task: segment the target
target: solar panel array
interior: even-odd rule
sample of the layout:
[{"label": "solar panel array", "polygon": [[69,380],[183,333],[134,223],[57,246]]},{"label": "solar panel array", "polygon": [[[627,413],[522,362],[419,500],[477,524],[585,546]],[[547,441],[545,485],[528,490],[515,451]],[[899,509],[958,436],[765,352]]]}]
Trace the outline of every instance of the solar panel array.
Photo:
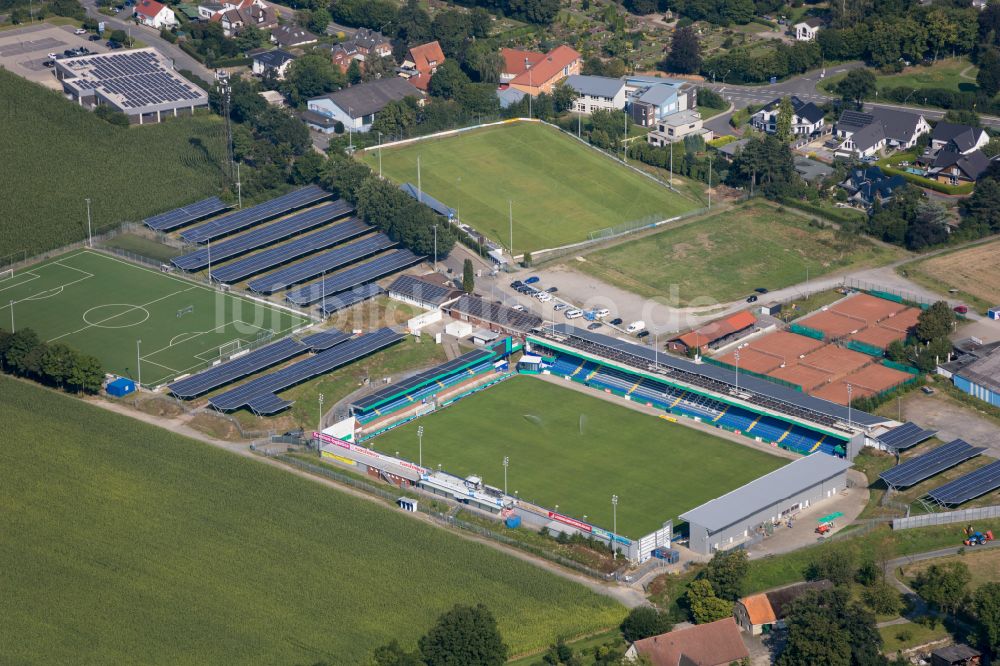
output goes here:
[{"label": "solar panel array", "polygon": [[216,197],[212,197],[145,219],[143,224],[156,231],[168,231],[220,212],[232,207]]},{"label": "solar panel array", "polygon": [[880,478],[888,485],[895,488],[909,487],[956,465],[979,455],[987,449],[972,446],[963,440],[957,439],[932,450],[925,454],[915,457],[880,474]]},{"label": "solar panel array", "polygon": [[384,401],[427,384],[435,378],[455,371],[463,367],[475,364],[495,356],[495,352],[488,349],[476,349],[437,366],[390,385],[352,403],[352,406],[360,411],[365,411],[377,406]]},{"label": "solar panel array", "polygon": [[274,243],[348,214],[353,211],[353,207],[345,201],[339,200],[305,210],[286,218],[221,242],[212,247],[207,247],[171,260],[174,265],[184,270],[192,271],[204,268],[212,262],[219,262]]},{"label": "solar panel array", "polygon": [[928,497],[942,505],[955,506],[1000,488],[1000,461],[996,461],[957,479],[932,490],[928,493]]},{"label": "solar panel array", "polygon": [[336,328],[331,329],[313,334],[305,337],[301,339],[301,343],[307,346],[313,351],[322,351],[328,349],[349,339],[350,335]]},{"label": "solar panel array", "polygon": [[886,447],[897,450],[902,450],[913,446],[928,439],[937,433],[934,431],[926,430],[911,422],[907,422],[878,437],[878,440]]},{"label": "solar panel array", "polygon": [[78,60],[64,63],[65,67],[77,73],[78,78],[70,78],[69,83],[83,89],[96,89],[107,95],[114,95],[122,108],[135,109],[177,102],[204,100],[206,94],[182,78],[169,72],[154,51],[144,49],[135,51],[84,57]]},{"label": "solar panel array", "polygon": [[297,209],[309,206],[332,195],[316,185],[310,185],[252,207],[239,210],[217,218],[196,227],[181,232],[181,236],[185,241],[201,243],[248,227]]},{"label": "solar panel array", "polygon": [[307,345],[295,341],[290,338],[285,338],[277,342],[264,346],[238,358],[218,365],[189,377],[173,382],[168,387],[173,394],[182,398],[191,398],[287,360],[303,353],[308,349]]},{"label": "solar panel array", "polygon": [[323,280],[292,291],[285,298],[294,305],[305,306],[338,293],[378,279],[419,262],[422,259],[409,250],[401,249],[381,256],[373,260],[327,277]]},{"label": "solar panel array", "polygon": [[247,406],[260,414],[272,414],[292,403],[276,398],[275,394],[301,382],[326,373],[398,342],[405,337],[389,328],[383,328],[369,334],[361,336],[269,374],[263,376],[211,398],[208,402],[217,409],[227,411]]},{"label": "solar panel array", "polygon": [[[395,243],[383,234],[379,233],[289,266],[270,274],[248,281],[248,288],[259,293],[268,294],[320,276],[325,272],[332,272],[364,258],[371,256],[392,247]],[[335,294],[335,291],[329,290],[328,295]],[[322,287],[318,298],[322,298]]]},{"label": "solar panel array", "polygon": [[338,311],[382,294],[384,291],[381,287],[374,283],[369,283],[345,292],[343,292],[335,297],[326,299],[319,307],[320,311],[326,316]]},{"label": "solar panel array", "polygon": [[287,243],[258,253],[212,270],[211,275],[213,279],[227,283],[235,282],[278,266],[316,251],[328,248],[371,231],[373,227],[356,218],[351,218],[306,236],[292,240]]}]

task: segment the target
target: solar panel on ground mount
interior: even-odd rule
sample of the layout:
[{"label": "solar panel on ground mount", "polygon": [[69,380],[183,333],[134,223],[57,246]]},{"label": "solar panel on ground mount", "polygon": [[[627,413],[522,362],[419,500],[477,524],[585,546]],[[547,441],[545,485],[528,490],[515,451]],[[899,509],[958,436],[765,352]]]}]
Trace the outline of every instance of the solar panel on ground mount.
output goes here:
[{"label": "solar panel on ground mount", "polygon": [[151,229],[158,231],[168,231],[197,220],[230,208],[231,206],[222,201],[217,197],[212,197],[145,219],[143,223]]},{"label": "solar panel on ground mount", "polygon": [[332,328],[325,331],[319,332],[305,337],[301,339],[301,343],[307,346],[313,351],[323,351],[348,340],[352,336],[336,328]]},{"label": "solar panel on ground mount", "polygon": [[348,214],[353,211],[352,205],[342,199],[299,212],[289,217],[228,239],[209,247],[204,247],[192,253],[173,259],[172,263],[179,268],[190,271],[202,269],[214,262],[220,262],[288,238],[303,231],[309,230]]},{"label": "solar panel on ground mount", "polygon": [[212,270],[211,277],[219,282],[232,283],[278,266],[316,251],[325,249],[367,233],[374,228],[359,219],[353,217],[309,235],[294,239],[285,244],[264,250],[258,253]]},{"label": "solar panel on ground mount", "polygon": [[319,307],[320,311],[325,315],[329,315],[340,310],[385,293],[384,289],[374,283],[369,283],[345,292],[343,292],[335,297],[326,299],[325,303],[321,303]]},{"label": "solar panel on ground mount", "polygon": [[191,398],[287,360],[303,353],[307,350],[307,346],[287,337],[278,341],[255,350],[245,355],[172,383],[168,387],[173,394],[182,398]]},{"label": "solar panel on ground mount", "polygon": [[433,378],[444,375],[495,356],[495,352],[488,349],[476,349],[451,360],[390,385],[352,403],[351,406],[361,411],[366,411],[387,400],[406,392],[420,387],[430,382]]},{"label": "solar panel on ground mount", "polygon": [[269,294],[320,276],[325,272],[333,272],[355,262],[383,251],[395,245],[394,241],[383,234],[379,233],[372,236],[336,248],[330,251],[290,265],[273,273],[249,281],[247,285],[250,289],[259,293]]},{"label": "solar panel on ground mount", "polygon": [[887,485],[898,488],[911,486],[935,475],[956,465],[979,455],[987,449],[975,447],[960,439],[956,439],[943,445],[883,472],[879,475]]},{"label": "solar panel on ground mount", "polygon": [[959,478],[930,491],[927,496],[938,504],[955,506],[1000,488],[1000,461],[996,461]]},{"label": "solar panel on ground mount", "polygon": [[368,282],[371,282],[421,261],[422,257],[413,254],[410,250],[402,249],[381,256],[373,260],[327,277],[322,280],[292,291],[286,296],[286,300],[300,306],[305,306]]},{"label": "solar panel on ground mount", "polygon": [[331,371],[402,340],[405,336],[386,327],[341,344],[272,373],[252,380],[217,396],[210,398],[209,403],[217,409],[227,411],[237,409],[314,377]]},{"label": "solar panel on ground mount", "polygon": [[292,405],[294,401],[290,401],[280,398],[274,394],[258,395],[250,401],[247,406],[254,412],[261,415],[268,415],[273,414]]},{"label": "solar panel on ground mount", "polygon": [[188,242],[203,243],[211,239],[245,228],[299,208],[313,204],[332,195],[318,186],[310,185],[249,208],[242,209],[212,220],[199,226],[181,232],[181,237]]},{"label": "solar panel on ground mount", "polygon": [[911,422],[907,422],[878,437],[878,440],[886,447],[898,450],[909,448],[935,435],[935,431],[926,430]]}]

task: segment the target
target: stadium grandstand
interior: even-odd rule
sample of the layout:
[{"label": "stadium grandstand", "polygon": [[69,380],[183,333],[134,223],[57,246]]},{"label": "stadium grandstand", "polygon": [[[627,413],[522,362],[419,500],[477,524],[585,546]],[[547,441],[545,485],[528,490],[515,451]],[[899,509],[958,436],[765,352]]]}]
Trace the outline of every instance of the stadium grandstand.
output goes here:
[{"label": "stadium grandstand", "polygon": [[661,354],[651,349],[603,335],[562,324],[544,327],[541,332],[527,336],[529,350],[543,358],[550,373],[675,414],[695,419],[802,454],[820,452],[852,458],[865,442],[865,433],[875,426],[886,423],[886,419],[810,396],[792,388],[726,368]]}]

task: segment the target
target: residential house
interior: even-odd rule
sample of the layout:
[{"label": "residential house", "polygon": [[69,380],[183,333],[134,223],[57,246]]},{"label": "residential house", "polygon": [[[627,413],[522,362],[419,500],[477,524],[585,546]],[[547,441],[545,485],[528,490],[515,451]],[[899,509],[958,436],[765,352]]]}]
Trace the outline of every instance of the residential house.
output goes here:
[{"label": "residential house", "polygon": [[685,353],[691,350],[700,351],[703,347],[717,348],[746,335],[753,331],[758,321],[750,311],[741,311],[727,317],[709,323],[669,341],[667,347],[674,351]]},{"label": "residential house", "polygon": [[579,74],[582,66],[582,55],[567,45],[561,45],[549,52],[543,59],[532,65],[509,81],[509,85],[514,88],[533,96],[543,93],[551,94],[555,85],[567,77],[575,74]]},{"label": "residential house", "polygon": [[156,29],[168,28],[177,25],[177,20],[173,10],[161,3],[154,0],[137,0],[133,8],[133,15],[139,23]]},{"label": "residential house", "polygon": [[895,190],[900,187],[906,185],[906,181],[901,175],[888,176],[883,173],[880,167],[876,166],[865,168],[853,169],[841,186],[849,192],[849,201],[867,208],[878,202],[882,204],[887,203],[892,197]]},{"label": "residential house", "polygon": [[793,29],[795,33],[795,39],[798,41],[814,41],[822,25],[822,20],[812,17],[793,25]]},{"label": "residential house", "polygon": [[276,49],[259,53],[252,56],[252,71],[254,75],[262,77],[273,77],[279,80],[283,80],[289,65],[294,61],[295,56],[281,49]]},{"label": "residential house", "polygon": [[398,77],[389,77],[355,85],[308,101],[307,110],[303,115],[303,120],[313,128],[326,133],[333,132],[337,122],[341,123],[351,132],[366,132],[370,130],[375,115],[391,102],[413,97],[423,101],[425,94],[405,80]]},{"label": "residential house", "polygon": [[706,141],[713,139],[713,131],[703,128],[703,121],[699,112],[690,109],[669,115],[658,122],[655,129],[647,134],[647,142],[655,146],[663,147],[678,141],[682,141],[686,136],[699,135]]},{"label": "residential house", "polygon": [[503,69],[500,75],[500,79],[501,83],[507,83],[518,76],[524,73],[539,62],[545,59],[546,55],[543,53],[525,50],[506,48],[502,48],[500,52],[504,62]]},{"label": "residential house", "polygon": [[984,148],[989,142],[989,136],[986,130],[966,125],[956,124],[940,121],[935,126],[931,134],[931,142],[929,149],[938,150],[949,148],[958,153],[967,154],[978,149]]},{"label": "residential house", "polygon": [[204,2],[197,5],[198,18],[205,21],[210,20],[213,16],[227,10],[227,4],[215,2]]},{"label": "residential house", "polygon": [[939,648],[931,652],[930,659],[931,666],[980,666],[982,658],[982,653],[967,645],[963,644],[958,644]]},{"label": "residential house", "polygon": [[653,127],[660,120],[671,114],[695,108],[697,104],[696,88],[690,83],[682,80],[645,76],[627,76],[625,80],[626,86],[627,110],[633,122],[644,127]]},{"label": "residential house", "polygon": [[235,1],[228,0],[220,3],[212,2],[199,4],[197,10],[199,19],[207,21],[219,22],[226,37],[234,37],[246,26],[252,25],[261,30],[269,30],[278,25],[278,12],[261,0],[243,0]]},{"label": "residential house", "polygon": [[346,72],[352,61],[358,61],[362,66],[368,57],[378,58],[392,56],[392,46],[390,40],[377,31],[364,28],[360,28],[348,39],[340,43],[325,48],[329,53],[332,61],[342,72]]},{"label": "residential house", "polygon": [[820,181],[834,174],[835,172],[834,168],[817,160],[806,157],[797,154],[794,158],[794,169],[805,181],[809,182]]},{"label": "residential house", "polygon": [[927,177],[949,185],[957,185],[963,183],[975,183],[988,169],[991,162],[981,150],[974,150],[965,154],[953,150],[949,147],[938,151],[930,165]]},{"label": "residential house", "polygon": [[400,76],[409,81],[412,85],[421,90],[426,91],[431,77],[445,60],[439,41],[435,41],[413,47],[409,51],[400,71]]},{"label": "residential house", "polygon": [[626,101],[625,88],[625,82],[620,79],[607,77],[583,75],[571,75],[566,78],[565,83],[577,92],[578,96],[573,102],[572,111],[579,113],[588,114],[598,110],[624,110]]},{"label": "residential house", "polygon": [[332,63],[339,68],[341,72],[346,73],[350,66],[351,62],[356,60],[360,62],[365,60],[354,44],[350,42],[343,43],[334,45],[323,45],[318,48],[329,53]]},{"label": "residential house", "polygon": [[[791,132],[796,137],[806,137],[818,134],[824,126],[824,112],[812,102],[805,102],[796,96],[791,96],[789,100],[792,106],[793,114],[791,125]],[[770,102],[752,116],[751,121],[753,128],[772,134],[776,132],[778,118],[780,111],[781,99],[779,98]]]},{"label": "residential house", "polygon": [[809,591],[832,589],[832,584],[828,579],[795,584],[758,594],[747,596],[736,601],[734,611],[735,621],[739,628],[753,635],[768,633],[774,629],[783,627],[791,604]]},{"label": "residential house", "polygon": [[304,46],[316,43],[319,39],[316,35],[302,28],[292,25],[278,25],[271,29],[270,41],[276,44],[281,48],[286,49]]},{"label": "residential house", "polygon": [[886,148],[905,150],[913,147],[921,135],[930,131],[930,126],[922,114],[885,108],[872,108],[866,112],[851,110],[844,111],[836,124],[834,134],[837,144],[835,156],[853,156],[862,158],[874,156]]},{"label": "residential house", "polygon": [[749,658],[749,651],[744,643],[737,624],[731,616],[718,621],[692,626],[636,641],[627,649],[625,658],[634,661],[641,655],[646,657],[655,666],[729,666],[733,663]]}]

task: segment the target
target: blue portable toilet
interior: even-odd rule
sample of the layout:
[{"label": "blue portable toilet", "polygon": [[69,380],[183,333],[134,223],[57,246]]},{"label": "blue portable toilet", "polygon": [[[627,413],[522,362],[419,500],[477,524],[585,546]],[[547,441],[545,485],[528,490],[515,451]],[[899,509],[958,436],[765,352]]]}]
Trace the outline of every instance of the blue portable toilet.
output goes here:
[{"label": "blue portable toilet", "polygon": [[119,378],[107,384],[106,390],[108,394],[115,397],[123,397],[128,394],[135,392],[136,386],[132,380],[125,378]]},{"label": "blue portable toilet", "polygon": [[993,320],[1000,320],[1000,305],[988,309],[988,317]]}]

